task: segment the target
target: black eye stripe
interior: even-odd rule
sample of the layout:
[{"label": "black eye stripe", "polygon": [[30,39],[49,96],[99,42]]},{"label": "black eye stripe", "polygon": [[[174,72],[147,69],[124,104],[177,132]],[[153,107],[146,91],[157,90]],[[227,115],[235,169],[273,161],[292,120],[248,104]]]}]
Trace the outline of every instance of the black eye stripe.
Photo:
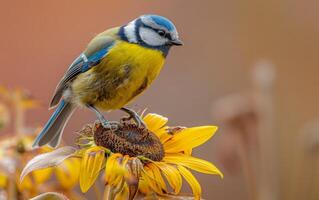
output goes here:
[{"label": "black eye stripe", "polygon": [[157,33],[161,36],[165,36],[166,34],[166,32],[162,30],[158,30]]},{"label": "black eye stripe", "polygon": [[[160,35],[166,37],[164,38],[169,38],[167,39],[171,40],[171,34],[170,33],[165,31],[166,30],[158,29],[152,29],[155,31]],[[159,34],[162,32],[163,32],[163,34]]]},{"label": "black eye stripe", "polygon": [[162,29],[157,29],[150,26],[148,26],[144,24],[141,24],[146,28],[148,28],[153,30],[158,33],[160,31],[164,31],[165,35],[165,39],[166,38],[170,40],[172,39],[171,34],[168,32]]}]

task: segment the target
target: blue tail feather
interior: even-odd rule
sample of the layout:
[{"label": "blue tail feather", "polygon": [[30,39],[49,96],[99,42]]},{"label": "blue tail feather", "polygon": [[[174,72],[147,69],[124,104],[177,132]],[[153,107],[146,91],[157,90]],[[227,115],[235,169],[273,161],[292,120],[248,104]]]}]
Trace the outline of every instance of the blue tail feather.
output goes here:
[{"label": "blue tail feather", "polygon": [[66,123],[69,118],[73,112],[74,108],[75,108],[71,103],[67,102],[64,100],[62,100],[42,130],[35,140],[33,144],[34,149],[36,147],[42,146],[46,144],[50,144],[51,140],[57,139],[58,141],[53,142],[54,146],[52,147],[56,147],[58,145],[59,141],[60,138]]}]

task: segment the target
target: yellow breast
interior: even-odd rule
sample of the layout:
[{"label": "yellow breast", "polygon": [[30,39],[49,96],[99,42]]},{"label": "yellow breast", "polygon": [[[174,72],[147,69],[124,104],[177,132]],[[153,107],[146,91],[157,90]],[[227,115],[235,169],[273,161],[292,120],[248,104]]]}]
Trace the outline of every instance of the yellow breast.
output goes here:
[{"label": "yellow breast", "polygon": [[165,59],[163,55],[160,51],[142,47],[142,46],[121,41],[118,41],[111,49],[105,58],[99,64],[83,74],[79,75],[72,85],[72,89],[74,94],[83,105],[88,103],[93,104],[99,108],[105,110],[111,110],[118,109],[126,105],[135,97],[142,93],[154,80],[158,75],[164,63]]}]

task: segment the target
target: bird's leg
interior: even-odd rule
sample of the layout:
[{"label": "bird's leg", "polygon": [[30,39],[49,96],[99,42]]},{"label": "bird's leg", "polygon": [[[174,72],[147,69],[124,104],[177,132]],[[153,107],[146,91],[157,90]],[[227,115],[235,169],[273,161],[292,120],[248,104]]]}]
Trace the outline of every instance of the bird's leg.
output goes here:
[{"label": "bird's leg", "polygon": [[143,120],[134,110],[127,108],[123,107],[122,109],[121,107],[121,110],[129,114],[130,118],[131,118],[135,121],[138,126],[138,127],[142,127],[147,128],[147,127]]},{"label": "bird's leg", "polygon": [[101,123],[101,125],[105,128],[111,129],[114,130],[118,129],[118,127],[119,123],[117,122],[110,121],[106,120],[101,112],[96,108],[92,105],[86,105],[87,107],[95,113],[98,119]]}]

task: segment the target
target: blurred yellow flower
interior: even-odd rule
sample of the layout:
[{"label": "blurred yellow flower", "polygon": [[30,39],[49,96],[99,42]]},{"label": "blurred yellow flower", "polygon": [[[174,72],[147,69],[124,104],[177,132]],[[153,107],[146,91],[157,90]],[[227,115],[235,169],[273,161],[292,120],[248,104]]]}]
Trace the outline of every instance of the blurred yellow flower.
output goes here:
[{"label": "blurred yellow flower", "polygon": [[0,96],[1,96],[6,100],[12,102],[10,103],[18,104],[18,106],[20,106],[24,109],[30,109],[35,108],[39,106],[39,102],[31,97],[28,93],[27,91],[20,89],[13,89],[11,90],[3,86],[0,86]]},{"label": "blurred yellow flower", "polygon": [[5,173],[1,172],[0,173],[0,188],[5,188],[7,185],[8,179]]},{"label": "blurred yellow flower", "polygon": [[[100,124],[88,125],[81,131],[78,140],[79,149],[71,147],[63,147],[50,153],[40,155],[32,159],[27,165],[22,173],[21,180],[29,173],[36,169],[41,169],[50,166],[55,166],[64,161],[71,159],[77,159],[81,162],[79,182],[82,192],[87,192],[96,181],[99,176],[100,172],[104,172],[104,181],[107,189],[106,196],[109,199],[134,199],[138,191],[145,196],[164,196],[172,193],[176,195],[180,194],[183,177],[192,189],[195,200],[201,198],[201,186],[190,170],[193,170],[201,173],[224,176],[211,162],[191,156],[192,149],[201,145],[211,138],[218,128],[214,126],[205,126],[189,128],[181,127],[172,127],[166,126],[168,119],[157,114],[147,114],[144,118],[147,129],[138,127],[134,124],[130,123],[126,121],[122,121],[121,126],[116,130],[105,129]],[[53,158],[57,162],[52,162]]]},{"label": "blurred yellow flower", "polygon": [[[20,183],[19,177],[23,167],[30,158],[40,153],[44,153],[52,151],[52,149],[46,148],[32,149],[32,145],[35,135],[41,130],[30,127],[26,127],[25,120],[25,111],[35,108],[39,106],[39,102],[32,98],[26,90],[16,89],[9,89],[0,85],[0,129],[1,129],[8,125],[10,119],[13,122],[13,132],[9,135],[5,135],[2,133],[0,140],[0,199],[28,199],[40,192],[46,192],[50,190],[62,192],[72,200],[79,199],[77,193],[73,192],[72,190],[78,183],[80,164],[80,159],[70,159],[63,162],[56,168],[47,168],[36,170],[31,173]],[[57,179],[49,179],[55,175]],[[11,114],[14,118],[9,119]]]},{"label": "blurred yellow flower", "polygon": [[[71,190],[76,186],[78,185],[78,181],[80,169],[80,163],[79,159],[72,158],[67,160],[66,160],[58,166],[55,168],[48,168],[36,170],[34,171],[29,175],[18,185],[20,191],[27,190],[33,190],[37,187],[40,186],[47,181],[53,176],[55,175],[57,179],[57,186],[62,190]],[[19,180],[19,178],[20,174],[18,174],[17,180]],[[0,182],[1,180],[1,175],[0,177]]]},{"label": "blurred yellow flower", "polygon": [[[74,187],[78,185],[78,181],[80,165],[80,160],[73,158],[65,161],[55,168],[47,168],[35,170],[31,173],[20,183],[19,176],[20,178],[21,168],[30,158],[37,154],[52,151],[52,149],[47,148],[43,148],[35,150],[31,148],[34,137],[32,136],[15,136],[11,137],[3,137],[0,141],[0,191],[5,191],[8,195],[8,199],[12,199],[12,195],[20,195],[22,199],[27,199],[41,192],[47,191],[54,186],[55,191],[62,191],[69,196],[76,196],[76,194],[71,191]],[[49,179],[55,175],[56,177],[56,182]],[[15,189],[11,191],[10,187],[14,187]],[[14,194],[10,191],[18,192]],[[75,197],[71,199],[81,199]]]},{"label": "blurred yellow flower", "polygon": [[70,190],[74,188],[78,183],[80,171],[80,160],[75,158],[71,158],[66,160],[56,168],[55,169],[55,173],[61,187],[66,190]]},{"label": "blurred yellow flower", "polygon": [[[42,169],[33,171],[22,183],[18,184],[19,191],[25,191],[27,190],[32,191],[36,191],[36,189],[51,177],[52,173],[52,169],[50,168],[45,168],[47,169]],[[18,173],[17,176],[17,184],[18,182],[20,173]]]},{"label": "blurred yellow flower", "polygon": [[0,129],[4,128],[5,127],[6,127],[9,122],[10,118],[10,115],[8,109],[4,104],[0,104]]}]

